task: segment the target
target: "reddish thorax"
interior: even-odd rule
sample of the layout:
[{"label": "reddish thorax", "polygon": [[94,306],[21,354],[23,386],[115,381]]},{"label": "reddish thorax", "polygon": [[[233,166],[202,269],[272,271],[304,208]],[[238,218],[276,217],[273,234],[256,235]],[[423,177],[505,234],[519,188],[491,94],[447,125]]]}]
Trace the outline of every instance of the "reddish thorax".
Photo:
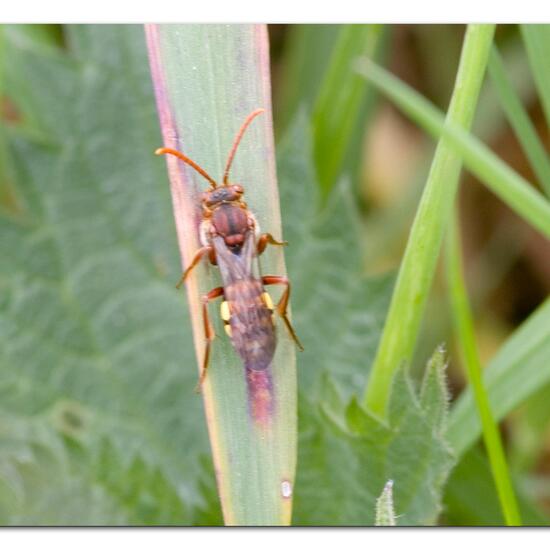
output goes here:
[{"label": "reddish thorax", "polygon": [[211,235],[218,235],[222,237],[225,243],[232,251],[237,252],[243,244],[247,232],[253,229],[253,221],[245,203],[241,199],[244,191],[240,185],[224,185],[207,192],[203,193],[202,198],[204,213],[204,217],[210,221],[210,231]]}]

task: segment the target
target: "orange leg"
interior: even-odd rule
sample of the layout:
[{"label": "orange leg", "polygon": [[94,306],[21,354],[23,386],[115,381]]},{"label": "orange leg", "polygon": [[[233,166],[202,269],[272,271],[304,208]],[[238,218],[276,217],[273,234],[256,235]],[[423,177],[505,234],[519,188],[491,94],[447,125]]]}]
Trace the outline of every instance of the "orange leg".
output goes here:
[{"label": "orange leg", "polygon": [[198,383],[195,389],[196,392],[200,392],[203,383],[206,376],[209,362],[210,350],[211,343],[215,337],[215,332],[209,320],[208,311],[208,303],[212,300],[224,295],[223,287],[217,287],[202,297],[202,306],[203,312],[204,330],[206,338],[206,344],[202,369],[200,375]]},{"label": "orange leg", "polygon": [[200,261],[206,254],[209,254],[210,261],[215,265],[216,261],[214,249],[210,246],[204,246],[198,250],[190,264],[185,271],[176,286],[179,289],[186,279],[192,270]]},{"label": "orange leg", "polygon": [[289,244],[287,241],[280,242],[275,240],[272,235],[268,233],[264,233],[259,237],[257,247],[257,251],[258,255],[261,255],[267,246],[267,244],[277,245],[282,246]]},{"label": "orange leg", "polygon": [[304,349],[293,328],[287,316],[287,310],[290,294],[290,283],[287,277],[267,275],[262,277],[263,285],[281,284],[286,286],[282,296],[275,308],[283,320],[292,338],[299,349],[303,351]]}]

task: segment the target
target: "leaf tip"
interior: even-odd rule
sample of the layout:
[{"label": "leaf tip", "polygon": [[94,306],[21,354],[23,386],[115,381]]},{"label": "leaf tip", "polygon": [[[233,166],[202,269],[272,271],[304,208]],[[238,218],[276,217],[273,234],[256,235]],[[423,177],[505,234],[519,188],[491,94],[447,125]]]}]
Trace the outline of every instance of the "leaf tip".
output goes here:
[{"label": "leaf tip", "polygon": [[393,497],[393,489],[394,481],[390,478],[386,483],[379,498],[377,499],[376,506],[376,515],[375,526],[396,526],[396,518],[394,510]]}]

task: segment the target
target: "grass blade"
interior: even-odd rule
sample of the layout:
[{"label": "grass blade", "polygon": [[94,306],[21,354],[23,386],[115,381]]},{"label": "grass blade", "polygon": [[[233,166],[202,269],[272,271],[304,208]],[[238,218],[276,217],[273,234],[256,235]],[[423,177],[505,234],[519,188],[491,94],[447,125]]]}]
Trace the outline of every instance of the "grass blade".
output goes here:
[{"label": "grass blade", "polygon": [[369,61],[364,61],[358,70],[412,119],[435,137],[443,135],[456,152],[461,155],[465,165],[474,174],[512,209],[545,236],[550,238],[550,203],[522,177],[493,153],[486,145],[457,126],[446,123],[443,114],[419,94],[384,70]]},{"label": "grass blade", "polygon": [[507,76],[505,68],[497,48],[493,46],[490,56],[488,69],[507,117],[538,179],[546,194],[550,196],[550,160],[527,113]]},{"label": "grass blade", "polygon": [[[281,239],[281,224],[276,180],[271,111],[267,30],[264,25],[151,25],[146,28],[153,80],[165,146],[182,150],[217,179],[221,177],[223,166],[236,131],[251,111],[262,106],[268,112],[250,126],[239,148],[232,170],[233,181],[241,182],[245,189],[247,201],[257,216],[263,230]],[[232,348],[217,315],[212,315],[218,337],[213,344],[210,366],[202,391],[225,523],[231,525],[278,525],[290,523],[296,454],[296,382],[294,346],[281,329],[276,356],[270,368],[272,388],[258,393],[247,402],[247,383],[242,365]],[[198,248],[199,194],[205,187],[204,180],[171,157],[168,162],[176,224],[183,265],[187,265]],[[217,269],[200,266],[187,285],[198,365],[202,364],[205,342],[200,297],[220,283]],[[266,252],[262,265],[266,273],[285,274],[283,253],[279,250]],[[251,412],[263,397],[274,407],[268,418],[259,422]]]},{"label": "grass blade", "polygon": [[362,54],[374,58],[381,42],[383,27],[379,25],[343,25],[341,30],[316,102],[313,115],[314,155],[319,181],[323,194],[327,195],[339,176],[349,147],[353,144],[362,141],[357,139],[355,130],[360,124],[364,124],[364,107],[367,97],[368,89],[354,70],[352,64],[354,59]]},{"label": "grass blade", "polygon": [[468,380],[474,396],[477,410],[482,425],[485,444],[504,517],[507,525],[521,526],[521,520],[500,435],[492,414],[487,394],[482,379],[482,368],[477,349],[473,321],[463,274],[461,255],[461,246],[456,213],[450,226],[447,240],[446,253],[447,278],[449,287],[452,309],[452,314],[456,335],[466,369]]},{"label": "grass blade", "polygon": [[329,24],[302,24],[288,26],[282,62],[286,69],[278,75],[279,81],[279,91],[276,95],[277,100],[275,104],[275,127],[277,139],[291,126],[293,120],[298,116],[301,109],[310,112],[318,94],[320,85],[326,72],[327,58],[329,58],[340,33],[341,25]]},{"label": "grass blade", "polygon": [[[489,364],[484,373],[484,385],[489,396],[490,406],[496,420],[500,420],[539,389],[550,382],[550,369],[548,365],[548,357],[550,357],[550,299],[548,299],[521,326],[506,342]],[[468,450],[482,433],[471,390],[467,389],[456,401],[449,418],[448,439],[457,454],[461,455]]]},{"label": "grass blade", "polygon": [[[385,326],[371,373],[365,396],[365,403],[371,411],[381,415],[385,414],[392,378],[402,361],[411,359],[414,349],[432,280],[443,235],[455,198],[461,166],[460,158],[451,147],[441,140],[438,146],[412,228],[387,317]],[[469,127],[472,121],[483,78],[494,31],[494,25],[471,25],[467,29],[454,91],[446,118],[449,123]],[[369,63],[359,71],[384,92],[388,93],[397,89],[398,82],[390,79],[383,70]]]},{"label": "grass blade", "polygon": [[550,54],[550,25],[542,25],[525,24],[520,26],[522,37],[525,44],[532,72],[546,119],[548,125],[550,126],[550,75],[548,69],[548,61]]}]

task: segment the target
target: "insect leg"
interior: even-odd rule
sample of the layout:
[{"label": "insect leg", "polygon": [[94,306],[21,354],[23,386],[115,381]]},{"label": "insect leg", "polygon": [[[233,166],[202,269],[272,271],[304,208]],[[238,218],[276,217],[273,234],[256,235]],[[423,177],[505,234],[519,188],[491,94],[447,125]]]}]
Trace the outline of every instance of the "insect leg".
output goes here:
[{"label": "insect leg", "polygon": [[192,270],[206,254],[209,254],[210,261],[215,264],[215,253],[213,247],[209,246],[204,246],[198,250],[190,264],[186,269],[178,283],[176,284],[176,288],[180,288]]},{"label": "insect leg", "polygon": [[290,295],[290,282],[286,277],[280,276],[267,275],[262,277],[263,285],[281,284],[286,286],[286,287],[280,300],[276,307],[277,311],[283,320],[290,334],[300,351],[303,351],[304,349],[293,328],[287,316],[287,308]]},{"label": "insect leg", "polygon": [[267,246],[267,244],[278,245],[283,246],[289,244],[285,241],[280,242],[275,240],[272,235],[268,233],[264,233],[259,237],[257,247],[257,255],[261,255]]},{"label": "insect leg", "polygon": [[204,330],[206,338],[206,344],[202,369],[195,391],[199,392],[205,379],[209,362],[210,350],[211,343],[215,337],[215,332],[209,320],[208,311],[208,303],[213,300],[223,295],[224,293],[223,287],[217,287],[202,297],[202,306],[203,312]]}]

